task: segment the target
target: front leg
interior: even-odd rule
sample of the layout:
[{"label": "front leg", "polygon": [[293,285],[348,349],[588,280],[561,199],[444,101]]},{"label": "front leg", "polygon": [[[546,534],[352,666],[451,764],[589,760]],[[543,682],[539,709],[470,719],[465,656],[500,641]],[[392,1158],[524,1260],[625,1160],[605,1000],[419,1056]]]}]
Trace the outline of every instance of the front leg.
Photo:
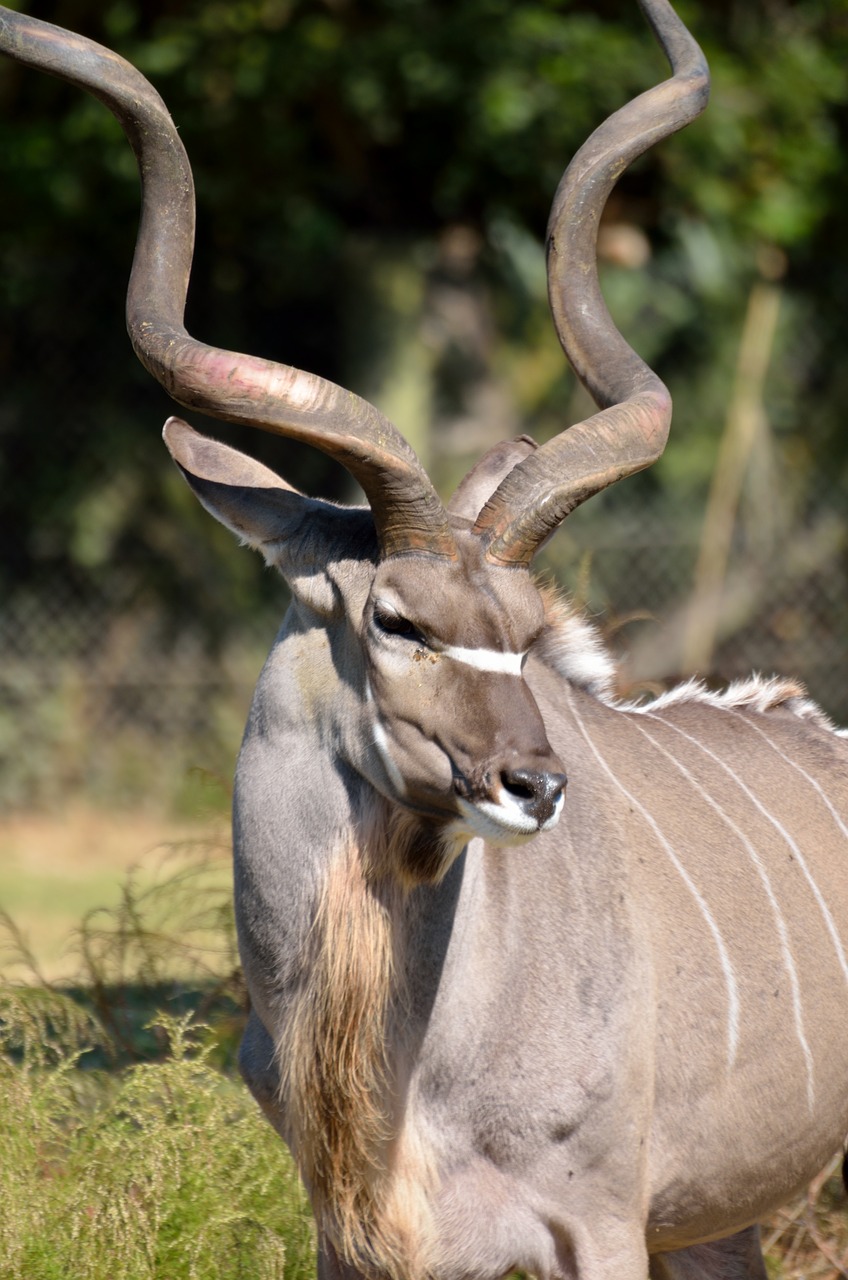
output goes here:
[{"label": "front leg", "polygon": [[664,1254],[656,1254],[650,1259],[650,1280],[767,1280],[767,1272],[761,1251],[759,1227],[755,1225],[724,1239]]},{"label": "front leg", "polygon": [[334,1247],[327,1237],[322,1235],[319,1240],[317,1270],[317,1280],[366,1280],[365,1275],[340,1258]]},{"label": "front leg", "polygon": [[287,1141],[284,1115],[280,1100],[280,1078],[273,1040],[255,1012],[251,1009],[239,1049],[238,1063],[241,1074],[249,1090],[276,1131]]}]

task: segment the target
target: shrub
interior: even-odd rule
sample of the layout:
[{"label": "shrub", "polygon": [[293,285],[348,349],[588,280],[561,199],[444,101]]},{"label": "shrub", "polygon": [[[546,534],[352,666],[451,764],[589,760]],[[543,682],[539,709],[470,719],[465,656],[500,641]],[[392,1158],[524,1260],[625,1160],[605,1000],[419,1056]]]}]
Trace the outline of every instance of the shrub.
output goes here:
[{"label": "shrub", "polygon": [[169,1057],[159,1063],[139,1063],[116,1075],[78,1069],[81,1057],[100,1035],[94,1019],[61,994],[19,989],[8,990],[0,1000],[0,1105],[3,1133],[0,1145],[0,1275],[13,1280],[230,1280],[249,1276],[259,1280],[293,1280],[314,1273],[314,1246],[308,1206],[288,1153],[241,1085],[210,1066],[206,1029],[163,1014],[158,1020],[170,1043]]}]

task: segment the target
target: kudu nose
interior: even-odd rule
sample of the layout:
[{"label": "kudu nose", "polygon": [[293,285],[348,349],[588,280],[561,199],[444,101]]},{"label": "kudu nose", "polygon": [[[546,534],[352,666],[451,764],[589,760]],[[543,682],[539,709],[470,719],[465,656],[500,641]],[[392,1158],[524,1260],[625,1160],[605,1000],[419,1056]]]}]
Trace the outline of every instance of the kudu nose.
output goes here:
[{"label": "kudu nose", "polygon": [[541,826],[551,818],[564,793],[567,783],[566,774],[524,768],[505,770],[500,775],[501,784],[513,799],[517,801],[523,810]]}]

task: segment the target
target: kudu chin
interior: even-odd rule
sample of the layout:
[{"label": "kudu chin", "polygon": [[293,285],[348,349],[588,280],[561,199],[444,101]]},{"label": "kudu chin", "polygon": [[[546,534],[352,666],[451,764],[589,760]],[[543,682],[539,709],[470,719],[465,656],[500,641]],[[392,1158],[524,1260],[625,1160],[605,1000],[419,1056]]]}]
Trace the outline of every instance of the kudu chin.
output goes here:
[{"label": "kudu chin", "polygon": [[320,1277],[495,1280],[514,1269],[572,1280],[765,1276],[755,1223],[818,1171],[848,1130],[848,745],[793,682],[752,680],[715,695],[692,683],[643,706],[615,703],[609,660],[589,625],[528,573],[535,552],[580,502],[659,457],[672,411],[666,388],[615,330],[599,291],[594,248],[601,211],[618,174],[643,151],[694,119],[706,104],[709,77],[699,48],[665,0],[641,0],[674,74],[602,123],[572,162],[555,197],[548,235],[550,303],[561,344],[600,410],[538,448],[526,437],[491,449],[444,506],[407,442],[374,407],[313,374],[207,346],[187,334],[182,319],[193,244],[193,182],[182,144],[161,100],[140,74],[107,49],[16,12],[0,10],[0,47],[15,58],[89,89],[117,115],[140,161],[143,212],[126,307],[131,340],[142,362],[182,405],[309,443],[342,461],[366,492],[368,507],[347,509],[305,497],[264,466],[172,419],[164,436],[178,466],[204,506],[287,577],[293,601],[258,683],[238,763],[234,813],[236,914],[252,1009],[240,1056],[247,1083],[298,1161],[316,1212]]}]

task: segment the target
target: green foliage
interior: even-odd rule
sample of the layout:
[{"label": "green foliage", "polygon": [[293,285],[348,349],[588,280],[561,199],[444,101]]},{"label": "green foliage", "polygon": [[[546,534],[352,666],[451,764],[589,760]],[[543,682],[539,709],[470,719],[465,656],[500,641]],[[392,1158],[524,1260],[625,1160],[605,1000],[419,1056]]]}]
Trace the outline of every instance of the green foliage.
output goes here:
[{"label": "green foliage", "polygon": [[[3,922],[18,961],[29,961],[30,984],[0,986],[0,1267],[5,1280],[233,1280],[246,1275],[293,1280],[314,1274],[314,1245],[308,1206],[288,1153],[242,1085],[214,1064],[232,1061],[232,1041],[240,1028],[243,997],[234,965],[231,905],[228,887],[210,882],[208,865],[200,855],[143,888],[130,876],[117,910],[93,914],[80,924],[80,986],[60,989],[41,980],[12,921]],[[209,1024],[185,1010],[187,1002],[200,1003]],[[168,1003],[169,1012],[149,1015],[153,1002]]]},{"label": "green foliage", "polygon": [[[371,386],[384,353],[369,343],[391,331],[396,305],[378,275],[387,248],[427,276],[439,235],[457,223],[475,228],[483,246],[481,265],[509,351],[539,343],[538,307],[500,229],[509,225],[539,252],[551,195],[568,159],[599,119],[664,74],[664,65],[631,0],[593,5],[508,4],[503,0],[362,0],[340,6],[301,0],[139,5],[131,0],[63,0],[50,18],[115,46],[155,81],[180,125],[196,170],[200,209],[198,260],[189,313],[190,326],[209,341],[291,361],[349,384]],[[0,66],[0,328],[4,405],[0,419],[0,524],[15,530],[15,549],[5,557],[0,583],[7,591],[40,574],[102,589],[148,561],[174,626],[199,615],[213,646],[231,629],[248,601],[268,594],[267,578],[195,512],[151,434],[169,406],[129,354],[119,317],[138,207],[133,159],[117,125],[98,102],[47,77],[6,64]],[[722,3],[680,6],[714,67],[713,104],[705,118],[646,158],[620,185],[611,214],[646,230],[655,259],[625,287],[639,297],[621,318],[673,384],[681,430],[699,458],[686,472],[703,488],[708,468],[702,437],[716,432],[727,385],[726,351],[732,349],[761,243],[791,253],[791,286],[805,317],[789,338],[795,386],[782,414],[787,430],[802,428],[801,397],[823,392],[821,443],[844,464],[843,432],[836,433],[837,389],[822,386],[834,332],[841,332],[845,238],[833,232],[844,205],[842,156],[848,116],[848,23],[844,6],[823,1]],[[339,475],[318,456],[272,442],[270,455],[284,461],[295,483],[339,493]],[[527,424],[544,432],[562,425],[562,404],[546,375],[538,386]]]},{"label": "green foliage", "polygon": [[[446,493],[486,444],[526,429],[542,440],[591,409],[566,369],[546,310],[543,237],[551,197],[568,160],[598,121],[666,73],[634,0],[557,4],[544,0],[241,0],[237,3],[59,0],[49,18],[114,47],[152,78],[173,113],[194,165],[199,207],[197,255],[187,319],[198,338],[305,367],[368,395],[398,421]],[[227,775],[247,694],[222,699],[233,640],[253,617],[280,616],[284,599],[275,580],[200,509],[164,455],[156,427],[174,407],[130,354],[121,315],[138,209],[135,163],[118,126],[101,104],[65,84],[4,61],[0,65],[0,519],[5,544],[0,562],[0,803],[45,805],[83,786],[108,803],[132,803],[151,791],[180,809],[192,803],[185,761]],[[843,505],[848,475],[846,328],[848,241],[844,234],[848,132],[848,9],[843,0],[680,0],[680,12],[704,47],[713,71],[712,107],[698,122],[642,159],[622,180],[609,205],[607,226],[625,228],[641,248],[635,256],[603,250],[603,287],[620,328],[669,384],[676,405],[671,444],[658,466],[575,515],[552,554],[567,579],[585,545],[598,546],[610,527],[676,521],[673,541],[697,545],[700,517],[726,415],[748,300],[762,275],[780,283],[782,312],[762,401],[768,424],[768,492],[740,522],[742,544],[756,543],[762,510],[778,511],[788,544],[824,500]],[[351,498],[348,477],[317,452],[247,430],[205,426],[261,457],[306,492]],[[209,716],[178,708],[185,667],[205,672]],[[621,556],[602,593],[618,611],[629,610],[632,562]],[[694,553],[685,552],[674,584],[676,601],[686,593]],[[93,713],[88,692],[95,683],[113,698],[104,713]],[[820,571],[827,576],[845,550],[840,545]]]},{"label": "green foliage", "polygon": [[[52,1280],[72,1275],[80,1280],[222,1280],[249,1275],[292,1279],[314,1273],[314,1252],[306,1202],[286,1150],[242,1088],[210,1067],[201,1027],[162,1014],[158,1023],[170,1041],[169,1057],[159,1064],[138,1064],[113,1080],[76,1071],[79,1049],[74,1036],[67,1033],[52,1063],[29,1047],[21,1060],[0,1059],[0,1114],[4,1115],[0,1168],[0,1191],[5,1211],[0,1217],[0,1273],[12,1280]],[[19,994],[4,1005],[5,1048],[31,1042],[32,1010]],[[58,1013],[54,1006],[46,1019],[55,1028]]]},{"label": "green foliage", "polygon": [[[105,1043],[105,1036],[95,1016],[65,992],[41,984],[30,986],[3,986],[0,990],[0,1050],[4,1056],[0,1058],[0,1071],[10,1071],[12,1060],[25,1072],[74,1067],[82,1055]],[[14,928],[11,922],[4,920],[4,926]]]}]

